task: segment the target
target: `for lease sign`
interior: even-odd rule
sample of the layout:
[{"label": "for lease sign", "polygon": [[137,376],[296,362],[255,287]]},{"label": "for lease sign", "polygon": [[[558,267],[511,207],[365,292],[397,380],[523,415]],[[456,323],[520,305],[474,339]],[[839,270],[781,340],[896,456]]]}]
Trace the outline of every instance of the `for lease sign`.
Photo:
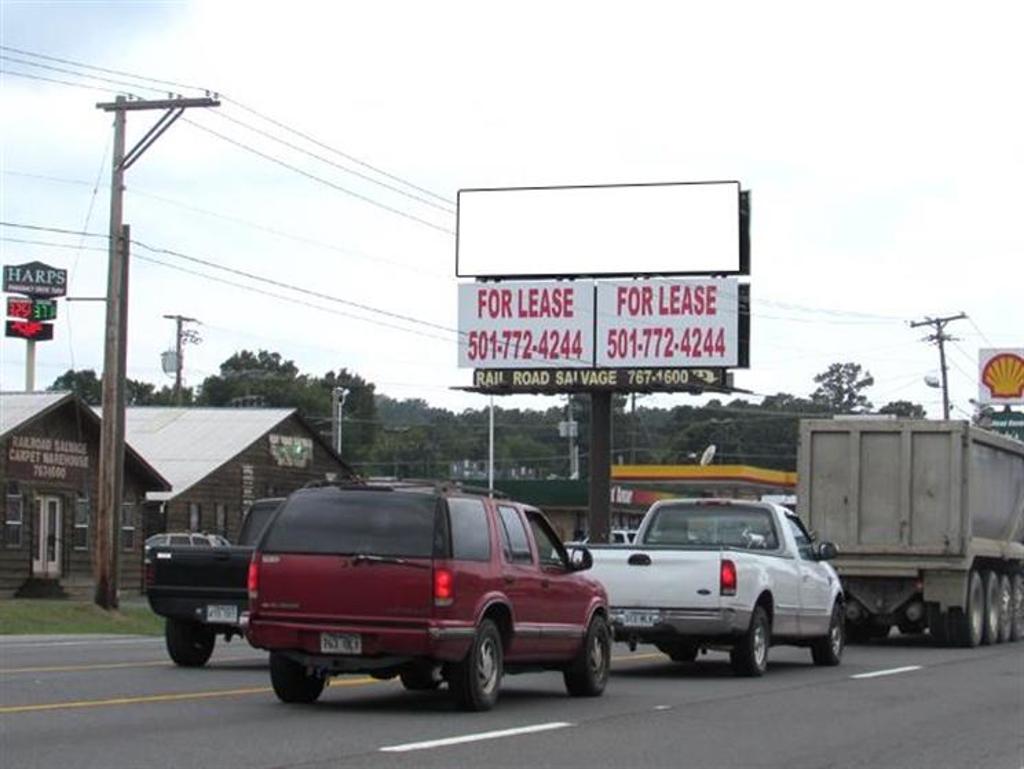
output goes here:
[{"label": "for lease sign", "polygon": [[513,282],[460,284],[459,289],[459,366],[466,368],[563,368],[593,366],[594,287],[592,283],[560,282],[525,282]]},{"label": "for lease sign", "polygon": [[691,280],[655,280],[602,282],[597,287],[597,366],[602,367],[734,367],[739,363],[739,285],[736,279],[695,279]]}]

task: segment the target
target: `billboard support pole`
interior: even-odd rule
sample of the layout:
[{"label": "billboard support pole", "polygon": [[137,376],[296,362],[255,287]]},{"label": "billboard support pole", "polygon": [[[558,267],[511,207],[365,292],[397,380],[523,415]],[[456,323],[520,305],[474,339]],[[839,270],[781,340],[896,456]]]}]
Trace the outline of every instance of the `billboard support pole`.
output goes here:
[{"label": "billboard support pole", "polygon": [[26,392],[33,392],[35,387],[36,349],[36,341],[31,339],[26,341],[25,388]]},{"label": "billboard support pole", "polygon": [[597,391],[590,394],[591,407],[590,434],[588,510],[589,514],[589,541],[595,543],[605,543],[609,542],[610,517],[611,426],[612,393],[608,391]]}]

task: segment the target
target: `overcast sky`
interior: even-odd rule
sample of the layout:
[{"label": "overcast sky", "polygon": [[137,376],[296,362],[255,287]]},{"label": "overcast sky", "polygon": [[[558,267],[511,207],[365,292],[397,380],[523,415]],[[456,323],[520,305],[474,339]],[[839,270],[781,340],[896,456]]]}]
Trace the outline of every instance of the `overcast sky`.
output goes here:
[{"label": "overcast sky", "polygon": [[[172,312],[199,318],[203,344],[187,348],[186,383],[198,384],[239,348],[276,350],[312,374],[347,366],[395,398],[417,397],[455,409],[485,406],[486,397],[451,391],[471,376],[456,367],[454,247],[454,218],[443,201],[465,187],[738,179],[753,193],[751,369],[736,372],[736,385],[760,393],[809,394],[813,376],[834,361],[858,361],[874,375],[873,403],[910,399],[939,415],[941,395],[922,381],[938,371],[938,354],[906,320],[965,311],[971,318],[949,326],[959,340],[949,348],[951,398],[963,418],[976,394],[978,348],[1024,346],[1024,227],[1020,226],[1024,139],[1022,7],[1019,3],[513,3],[0,2],[3,46],[205,88],[229,96],[220,109],[188,112],[187,119],[327,181],[316,181],[179,120],[128,173],[125,217],[138,241],[432,324],[422,325],[263,284],[176,257],[136,248],[135,255],[331,309],[331,313],[135,258],[131,267],[128,376],[164,384],[159,354],[173,344]],[[3,221],[104,233],[107,227],[111,118],[93,107],[122,87],[89,80],[103,92],[5,75],[1,79]],[[106,259],[101,240],[2,228],[0,236],[58,243],[72,248],[0,241],[3,265],[38,259],[71,270],[71,296],[98,296],[105,291]],[[61,302],[55,340],[38,345],[38,382],[44,387],[67,368],[102,368],[102,304]],[[22,389],[25,343],[3,340],[0,389]],[[85,83],[80,77],[15,61],[78,69],[4,50],[3,70]],[[239,120],[404,191],[403,195],[277,143],[229,120]],[[317,147],[245,110],[245,106],[309,134],[331,148]],[[146,131],[156,114],[129,113],[129,144]],[[337,149],[422,188],[418,191],[334,154]],[[553,398],[517,397],[506,403],[543,409]],[[692,395],[651,397],[650,404],[693,403]]]}]

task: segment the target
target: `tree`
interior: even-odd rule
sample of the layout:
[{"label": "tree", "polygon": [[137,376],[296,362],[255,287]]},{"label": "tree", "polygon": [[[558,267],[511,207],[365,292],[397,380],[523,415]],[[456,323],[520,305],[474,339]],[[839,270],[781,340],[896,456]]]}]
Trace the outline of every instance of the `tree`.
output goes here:
[{"label": "tree", "polygon": [[858,364],[848,362],[831,364],[827,370],[815,376],[814,381],[820,386],[810,395],[813,403],[826,407],[831,411],[839,413],[853,413],[872,409],[872,404],[861,391],[874,384],[873,376]]},{"label": "tree", "polygon": [[904,418],[925,419],[925,409],[920,405],[904,400],[893,401],[880,408],[878,414],[889,414]]},{"label": "tree", "polygon": [[69,369],[63,374],[56,378],[52,384],[46,389],[50,391],[70,391],[76,394],[88,405],[100,405],[102,400],[102,384],[94,369],[78,370]]}]

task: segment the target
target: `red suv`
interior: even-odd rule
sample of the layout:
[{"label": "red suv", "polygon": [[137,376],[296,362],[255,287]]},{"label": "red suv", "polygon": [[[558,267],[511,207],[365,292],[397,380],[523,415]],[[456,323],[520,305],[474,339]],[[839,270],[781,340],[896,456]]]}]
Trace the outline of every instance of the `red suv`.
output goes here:
[{"label": "red suv", "polygon": [[608,678],[611,644],[606,592],[599,582],[577,573],[591,567],[592,559],[586,548],[573,548],[571,557],[539,509],[448,488],[403,488],[331,485],[294,492],[270,521],[253,555],[249,575],[250,612],[244,622],[248,639],[254,646],[270,650],[271,682],[283,702],[313,702],[320,696],[329,675],[360,672],[379,678],[399,677],[408,690],[432,690],[445,682],[458,704],[467,710],[488,710],[496,703],[502,674],[538,669],[561,670],[570,695],[600,696]]}]

